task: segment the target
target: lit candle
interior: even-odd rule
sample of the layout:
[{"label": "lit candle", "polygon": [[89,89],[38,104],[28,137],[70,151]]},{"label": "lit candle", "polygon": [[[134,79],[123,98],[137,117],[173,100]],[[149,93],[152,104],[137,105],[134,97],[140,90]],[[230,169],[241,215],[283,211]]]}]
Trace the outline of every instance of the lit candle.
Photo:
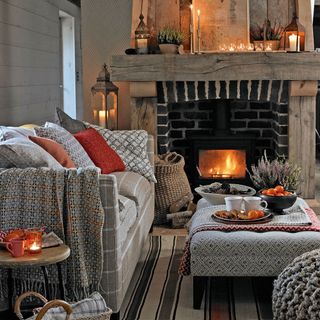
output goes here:
[{"label": "lit candle", "polygon": [[193,42],[194,41],[193,36],[193,6],[191,3],[190,8],[190,53],[193,53],[194,49]]},{"label": "lit candle", "polygon": [[198,8],[197,12],[198,16],[198,53],[200,53],[200,31],[201,33],[200,26],[200,11]]},{"label": "lit candle", "polygon": [[34,242],[33,242],[31,246],[29,247],[29,251],[31,254],[40,253],[41,251],[41,247],[38,243]]},{"label": "lit candle", "polygon": [[99,125],[100,127],[104,127],[106,126],[106,122],[107,116],[106,110],[99,110]]},{"label": "lit candle", "polygon": [[253,51],[254,49],[254,45],[251,43],[250,42],[247,48],[248,51]]},{"label": "lit candle", "polygon": [[272,49],[270,45],[268,45],[265,49],[265,51],[272,51]]},{"label": "lit candle", "polygon": [[138,38],[140,39],[136,39],[137,48],[140,54],[144,53],[144,54],[148,53],[148,39],[142,38]]},{"label": "lit candle", "polygon": [[[289,37],[289,51],[300,51],[300,36],[299,36],[295,34],[291,34]],[[298,44],[297,42],[298,40]]]}]

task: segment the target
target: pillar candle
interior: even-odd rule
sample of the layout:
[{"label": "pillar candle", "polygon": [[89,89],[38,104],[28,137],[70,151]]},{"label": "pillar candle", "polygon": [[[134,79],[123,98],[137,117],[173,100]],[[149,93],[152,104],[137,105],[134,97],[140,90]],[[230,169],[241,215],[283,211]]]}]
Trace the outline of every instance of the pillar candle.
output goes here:
[{"label": "pillar candle", "polygon": [[[300,51],[300,36],[298,36],[295,34],[291,34],[289,37],[289,51]],[[297,40],[298,42],[298,47],[297,44]]]},{"label": "pillar candle", "polygon": [[104,127],[105,129],[106,125],[106,121],[107,117],[106,110],[100,110],[99,113],[99,125],[100,127]]}]

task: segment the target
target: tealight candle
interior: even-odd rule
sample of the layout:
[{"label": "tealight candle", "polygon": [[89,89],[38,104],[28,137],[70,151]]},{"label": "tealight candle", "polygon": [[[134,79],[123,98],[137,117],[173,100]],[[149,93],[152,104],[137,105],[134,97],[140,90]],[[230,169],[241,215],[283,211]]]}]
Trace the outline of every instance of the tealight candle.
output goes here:
[{"label": "tealight candle", "polygon": [[29,252],[31,254],[36,254],[41,252],[42,248],[42,231],[38,230],[28,230],[26,233],[26,248]]},{"label": "tealight candle", "polygon": [[253,51],[254,50],[254,46],[251,42],[247,47],[248,52],[249,51]]},{"label": "tealight candle", "polygon": [[270,45],[268,45],[265,49],[265,51],[272,51],[272,49]]}]

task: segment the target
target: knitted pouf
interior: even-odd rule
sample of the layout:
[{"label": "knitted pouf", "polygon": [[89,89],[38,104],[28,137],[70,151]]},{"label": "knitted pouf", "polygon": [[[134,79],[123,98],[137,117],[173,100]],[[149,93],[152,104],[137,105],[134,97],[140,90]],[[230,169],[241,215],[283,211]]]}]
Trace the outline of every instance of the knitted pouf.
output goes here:
[{"label": "knitted pouf", "polygon": [[298,257],[282,271],[274,283],[273,298],[273,315],[275,320],[297,320],[320,319],[320,250],[318,249],[305,253]]}]

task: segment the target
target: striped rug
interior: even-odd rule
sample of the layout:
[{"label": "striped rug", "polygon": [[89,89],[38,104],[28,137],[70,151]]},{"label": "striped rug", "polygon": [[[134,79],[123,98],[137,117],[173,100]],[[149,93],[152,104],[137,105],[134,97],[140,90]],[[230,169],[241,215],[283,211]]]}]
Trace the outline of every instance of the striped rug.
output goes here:
[{"label": "striped rug", "polygon": [[192,277],[179,277],[178,269],[185,241],[185,237],[163,236],[151,236],[145,248],[143,256],[135,271],[134,278],[126,296],[121,313],[121,319],[126,320],[136,319],[147,320],[159,319],[164,320],[176,319],[187,320],[191,319],[220,320],[265,320],[272,319],[271,300],[272,284],[273,278],[213,278],[208,282],[206,295],[200,310],[193,310],[192,305]]}]

